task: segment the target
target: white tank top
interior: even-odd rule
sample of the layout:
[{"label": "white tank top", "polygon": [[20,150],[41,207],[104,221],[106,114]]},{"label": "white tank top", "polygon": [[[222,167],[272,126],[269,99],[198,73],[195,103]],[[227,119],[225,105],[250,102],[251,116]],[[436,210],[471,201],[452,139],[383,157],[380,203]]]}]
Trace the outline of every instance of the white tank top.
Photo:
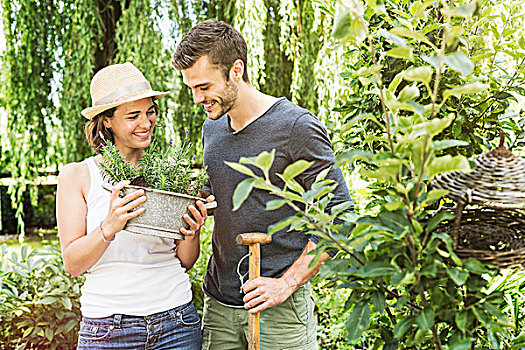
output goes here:
[{"label": "white tank top", "polygon": [[[82,289],[82,294],[80,299],[82,316],[93,318],[99,318],[119,314],[142,316],[164,311],[186,303],[192,300],[191,286],[188,276],[174,252],[175,246],[173,239],[168,239],[152,236],[135,234],[122,230],[116,234],[115,238],[98,261],[85,275],[86,279]],[[85,160],[89,168],[91,183],[87,199],[87,205],[88,211],[86,221],[87,233],[97,229],[101,221],[105,219],[109,210],[110,192],[102,188],[102,177],[93,157]]]}]

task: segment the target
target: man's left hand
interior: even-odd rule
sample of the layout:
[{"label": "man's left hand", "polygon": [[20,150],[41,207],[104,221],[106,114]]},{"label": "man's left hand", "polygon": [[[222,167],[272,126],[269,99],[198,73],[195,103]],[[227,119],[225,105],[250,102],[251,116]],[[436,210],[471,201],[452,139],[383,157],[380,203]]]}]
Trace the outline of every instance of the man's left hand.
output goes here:
[{"label": "man's left hand", "polygon": [[281,304],[289,298],[296,290],[291,286],[289,282],[282,278],[276,278],[260,277],[244,284],[243,291],[247,295],[243,298],[245,309],[249,309],[250,314],[260,312],[268,308]]},{"label": "man's left hand", "polygon": [[[183,219],[188,223],[189,227],[188,229],[184,228],[180,228],[180,232],[189,238],[195,236],[200,233],[200,229],[204,223],[207,218],[207,210],[204,206],[204,203],[201,201],[197,201],[195,206],[190,204],[188,207],[189,212],[192,214],[192,218],[190,215],[186,214],[183,215]],[[215,196],[211,195],[206,198],[207,203],[215,201]],[[196,205],[199,209],[197,211]]]}]

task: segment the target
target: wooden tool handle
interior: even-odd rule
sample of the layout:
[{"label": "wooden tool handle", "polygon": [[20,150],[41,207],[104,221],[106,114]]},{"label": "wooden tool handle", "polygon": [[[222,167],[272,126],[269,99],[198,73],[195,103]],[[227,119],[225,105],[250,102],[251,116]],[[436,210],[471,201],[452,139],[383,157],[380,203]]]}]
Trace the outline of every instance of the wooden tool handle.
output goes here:
[{"label": "wooden tool handle", "polygon": [[265,233],[255,232],[251,232],[253,233],[246,233],[238,234],[236,238],[236,242],[241,245],[251,245],[256,244],[258,243],[262,245],[270,243],[272,240],[271,236],[269,236]]}]

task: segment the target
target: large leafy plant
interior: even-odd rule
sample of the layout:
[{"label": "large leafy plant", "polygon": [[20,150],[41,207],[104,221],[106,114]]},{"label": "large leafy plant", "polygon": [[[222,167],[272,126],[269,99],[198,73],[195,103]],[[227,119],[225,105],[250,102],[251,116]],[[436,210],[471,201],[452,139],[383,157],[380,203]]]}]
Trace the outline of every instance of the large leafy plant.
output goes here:
[{"label": "large leafy plant", "polygon": [[74,278],[65,271],[59,248],[48,246],[43,249],[34,250],[23,244],[19,252],[9,251],[4,243],[0,248],[0,342],[5,349],[70,349],[75,347],[77,342],[78,326],[81,320],[79,298],[83,278]]},{"label": "large leafy plant", "polygon": [[162,190],[192,195],[197,195],[203,184],[206,179],[206,173],[192,170],[193,158],[190,159],[190,148],[189,144],[175,145],[171,142],[166,150],[162,151],[155,141],[145,151],[139,162],[140,163],[138,168],[123,158],[116,147],[111,141],[107,141],[107,144],[103,148],[102,153],[105,159],[101,164],[101,168],[106,178],[113,184],[123,180],[129,180],[132,184]]},{"label": "large leafy plant", "polygon": [[[482,10],[480,2],[454,4],[446,1],[402,2],[388,7],[382,2],[369,1],[366,8],[358,0],[352,0],[340,5],[333,35],[344,43],[352,43],[349,50],[365,58],[344,73],[355,90],[349,102],[338,110],[350,116],[345,131],[350,136],[357,132],[365,149],[349,149],[338,156],[337,166],[361,164],[361,175],[369,181],[373,206],[363,213],[348,212],[351,203],[344,203],[326,211],[335,183],[325,179],[326,171],[320,173],[311,188],[303,189],[293,178],[312,165],[302,159],[291,165],[280,175],[285,187],[273,185],[269,178],[274,158],[274,152],[264,152],[253,158],[241,158],[238,163],[227,163],[248,177],[238,185],[233,197],[234,211],[254,191],[269,191],[278,198],[267,203],[267,211],[289,204],[298,214],[268,227],[269,234],[288,226],[322,237],[316,253],[337,249],[341,252],[338,258],[325,262],[319,275],[332,283],[333,287],[352,289],[345,304],[349,311],[346,323],[347,341],[362,349],[472,349],[485,346],[495,349],[520,348],[519,328],[501,310],[507,306],[503,290],[491,287],[494,280],[500,278],[498,269],[471,258],[462,260],[454,253],[451,236],[439,230],[439,223],[453,217],[441,208],[450,204],[442,199],[447,191],[429,188],[427,184],[438,173],[455,170],[469,171],[468,159],[458,153],[459,147],[466,147],[469,154],[488,144],[469,137],[452,138],[463,134],[456,131],[466,104],[474,105],[468,112],[478,120],[490,115],[494,104],[508,103],[493,96],[496,78],[473,73],[475,66],[471,51],[465,49],[465,28]],[[355,108],[353,102],[365,98],[368,109]],[[343,224],[336,224],[336,219],[343,219]]]}]

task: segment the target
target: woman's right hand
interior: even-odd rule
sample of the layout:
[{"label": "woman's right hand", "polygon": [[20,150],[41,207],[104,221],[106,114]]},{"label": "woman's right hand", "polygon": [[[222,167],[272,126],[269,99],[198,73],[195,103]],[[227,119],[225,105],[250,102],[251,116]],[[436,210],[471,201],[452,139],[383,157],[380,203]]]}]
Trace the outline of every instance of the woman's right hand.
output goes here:
[{"label": "woman's right hand", "polygon": [[146,201],[145,191],[141,189],[128,194],[121,199],[119,195],[121,190],[131,182],[126,180],[120,182],[113,186],[110,201],[109,211],[107,216],[101,224],[105,239],[109,241],[113,240],[116,234],[121,231],[129,220],[143,213],[146,209],[140,208],[136,210],[130,211]]}]

